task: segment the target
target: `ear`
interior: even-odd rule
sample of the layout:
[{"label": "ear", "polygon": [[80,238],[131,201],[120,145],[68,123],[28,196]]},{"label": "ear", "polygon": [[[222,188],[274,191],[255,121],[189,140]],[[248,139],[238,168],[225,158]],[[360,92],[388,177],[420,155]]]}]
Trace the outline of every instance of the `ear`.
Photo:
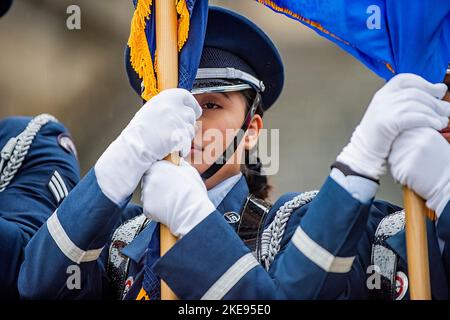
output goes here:
[{"label": "ear", "polygon": [[246,150],[250,150],[256,146],[257,144],[260,131],[263,127],[263,121],[262,117],[258,114],[254,115],[251,121],[248,129],[246,133],[244,143],[244,147]]}]

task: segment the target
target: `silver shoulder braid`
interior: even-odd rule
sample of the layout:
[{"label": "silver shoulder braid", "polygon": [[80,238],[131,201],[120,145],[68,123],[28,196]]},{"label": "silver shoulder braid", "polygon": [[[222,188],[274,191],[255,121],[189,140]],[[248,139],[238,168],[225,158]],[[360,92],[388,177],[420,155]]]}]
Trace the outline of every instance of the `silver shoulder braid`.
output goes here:
[{"label": "silver shoulder braid", "polygon": [[270,267],[275,257],[281,249],[281,243],[289,218],[294,211],[312,201],[318,193],[318,191],[308,191],[310,192],[305,192],[295,197],[280,207],[276,213],[275,217],[268,227],[263,232],[261,238],[261,262],[268,271]]},{"label": "silver shoulder braid", "polygon": [[22,133],[21,133],[16,137],[10,139],[1,151],[0,166],[0,192],[3,192],[10,183],[23,163],[26,156],[35,137],[43,126],[51,121],[58,122],[56,118],[48,114],[42,114],[32,119]]}]

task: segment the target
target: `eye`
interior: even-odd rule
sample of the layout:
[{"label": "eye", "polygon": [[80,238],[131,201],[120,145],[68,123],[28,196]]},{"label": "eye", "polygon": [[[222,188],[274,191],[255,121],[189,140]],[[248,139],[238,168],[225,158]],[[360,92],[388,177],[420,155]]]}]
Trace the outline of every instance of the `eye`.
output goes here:
[{"label": "eye", "polygon": [[211,102],[206,102],[208,103],[204,103],[202,106],[203,109],[220,109],[223,108],[215,103]]}]

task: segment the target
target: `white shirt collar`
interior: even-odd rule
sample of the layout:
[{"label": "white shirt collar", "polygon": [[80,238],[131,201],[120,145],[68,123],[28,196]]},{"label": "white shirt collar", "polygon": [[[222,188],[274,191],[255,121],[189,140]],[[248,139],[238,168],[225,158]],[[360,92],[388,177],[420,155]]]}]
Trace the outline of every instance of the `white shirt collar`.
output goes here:
[{"label": "white shirt collar", "polygon": [[217,209],[219,205],[230,191],[240,179],[242,177],[242,173],[240,172],[239,174],[232,176],[221,182],[208,191],[208,196],[211,201]]}]

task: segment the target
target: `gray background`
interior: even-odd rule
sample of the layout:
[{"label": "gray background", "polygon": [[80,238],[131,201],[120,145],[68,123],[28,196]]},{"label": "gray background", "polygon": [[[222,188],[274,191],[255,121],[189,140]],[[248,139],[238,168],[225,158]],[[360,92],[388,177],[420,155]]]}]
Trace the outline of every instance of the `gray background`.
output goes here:
[{"label": "gray background", "polygon": [[[128,37],[130,21],[133,10],[130,0],[16,0],[10,13],[0,21],[0,118],[11,115],[34,115],[45,112],[53,114],[68,126],[76,142],[83,174],[93,165],[102,152],[127,123],[140,105],[140,101],[128,84],[123,65],[123,51]],[[319,188],[329,172],[329,166],[346,143],[361,117],[372,96],[384,82],[351,57],[304,26],[275,13],[252,0],[242,1],[223,0],[210,2],[233,8],[246,15],[264,29],[279,47],[286,66],[286,87],[276,106],[265,115],[265,127],[280,129],[280,171],[270,178],[275,188],[272,198],[289,191],[301,191]],[[66,28],[66,8],[72,4],[80,5],[82,13],[82,30],[71,31]],[[383,180],[378,197],[399,203],[401,198],[400,187],[387,177]]]}]

